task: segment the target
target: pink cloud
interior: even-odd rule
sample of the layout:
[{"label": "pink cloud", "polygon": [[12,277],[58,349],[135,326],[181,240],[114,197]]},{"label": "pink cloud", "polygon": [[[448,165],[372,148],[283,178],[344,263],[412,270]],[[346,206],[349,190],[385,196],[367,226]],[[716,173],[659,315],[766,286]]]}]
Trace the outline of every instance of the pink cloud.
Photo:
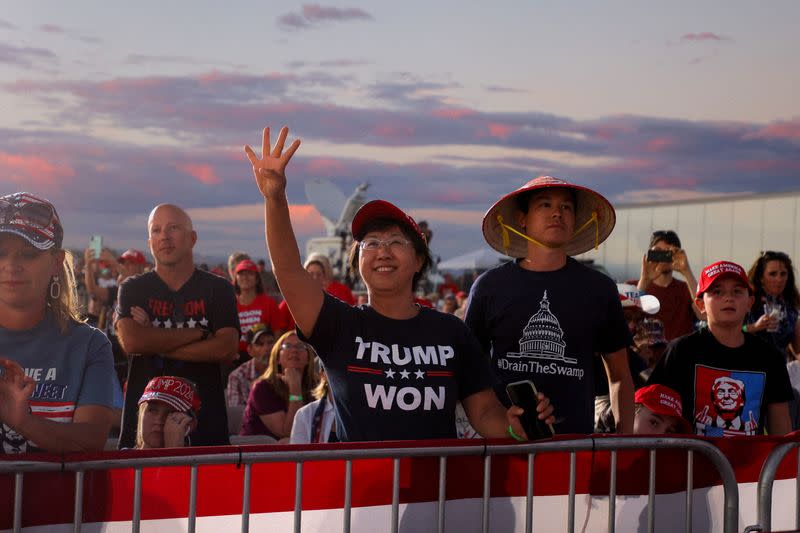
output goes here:
[{"label": "pink cloud", "polygon": [[53,24],[44,24],[39,26],[39,30],[43,32],[49,33],[60,34],[65,33],[65,29],[63,27]]},{"label": "pink cloud", "polygon": [[800,140],[800,119],[792,121],[783,121],[770,124],[761,128],[755,133],[748,136],[748,138],[777,139]]},{"label": "pink cloud", "polygon": [[700,182],[697,178],[676,176],[657,176],[659,177],[645,178],[641,181],[649,184],[654,187],[667,189],[692,188],[696,188]]},{"label": "pink cloud", "polygon": [[305,4],[302,8],[301,12],[290,12],[278,17],[278,23],[285,28],[290,29],[303,29],[310,28],[321,23],[330,22],[338,22],[358,20],[373,20],[372,15],[359,8],[342,8],[326,6],[322,6],[318,4]]},{"label": "pink cloud", "polygon": [[414,137],[415,130],[412,125],[395,124],[383,123],[385,124],[377,123],[372,129],[372,133],[380,137],[397,140],[408,140]]},{"label": "pink cloud", "polygon": [[342,175],[345,171],[345,166],[342,161],[334,158],[326,157],[317,157],[310,160],[307,164],[307,171],[312,174],[319,175],[328,175],[337,174]]},{"label": "pink cloud", "polygon": [[681,41],[699,42],[706,41],[723,41],[728,40],[728,38],[711,32],[701,32],[697,33],[687,33],[681,36]]},{"label": "pink cloud", "polygon": [[457,120],[460,119],[477,115],[477,112],[473,110],[465,108],[444,108],[442,109],[437,109],[432,112],[433,115],[440,118]]},{"label": "pink cloud", "polygon": [[215,185],[222,182],[211,165],[205,164],[182,163],[174,165],[177,169],[187,174],[204,184],[209,185]]},{"label": "pink cloud", "polygon": [[648,141],[645,146],[645,150],[649,152],[663,152],[671,148],[677,144],[674,138],[670,137],[657,137]]},{"label": "pink cloud", "polygon": [[314,206],[309,204],[290,204],[289,209],[293,227],[298,234],[311,235],[315,234],[319,235],[324,232],[324,224],[321,216]]},{"label": "pink cloud", "polygon": [[50,187],[61,185],[62,178],[74,177],[75,173],[71,166],[62,162],[55,163],[40,157],[15,154],[0,151],[0,174],[5,179],[23,186]]},{"label": "pink cloud", "polygon": [[489,123],[488,125],[489,135],[494,138],[504,139],[508,139],[513,132],[513,127],[505,124],[499,123]]},{"label": "pink cloud", "polygon": [[800,161],[792,161],[772,159],[755,159],[738,161],[734,165],[739,170],[747,172],[772,173],[777,172],[781,173],[790,172],[796,172],[800,171]]}]

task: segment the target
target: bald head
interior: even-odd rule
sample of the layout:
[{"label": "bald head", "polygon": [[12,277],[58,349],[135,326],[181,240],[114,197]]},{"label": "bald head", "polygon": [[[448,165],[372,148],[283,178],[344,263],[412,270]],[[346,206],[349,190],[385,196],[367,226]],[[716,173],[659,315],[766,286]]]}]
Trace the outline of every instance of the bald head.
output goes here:
[{"label": "bald head", "polygon": [[162,204],[155,207],[151,212],[148,219],[148,243],[155,261],[157,271],[164,267],[182,269],[193,269],[193,256],[192,251],[197,238],[191,219],[185,211],[179,207],[171,204]]},{"label": "bald head", "polygon": [[160,204],[153,208],[148,218],[148,228],[150,228],[152,222],[158,213],[163,212],[161,211],[168,213],[178,220],[179,218],[188,230],[193,230],[193,224],[191,219],[187,213],[181,208],[173,204]]}]

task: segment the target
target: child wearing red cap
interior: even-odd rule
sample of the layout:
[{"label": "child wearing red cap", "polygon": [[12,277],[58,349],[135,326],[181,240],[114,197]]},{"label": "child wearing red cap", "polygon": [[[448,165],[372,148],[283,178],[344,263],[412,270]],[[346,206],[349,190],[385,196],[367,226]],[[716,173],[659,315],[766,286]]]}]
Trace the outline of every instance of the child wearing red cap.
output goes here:
[{"label": "child wearing red cap", "polygon": [[197,427],[197,417],[201,404],[199,395],[194,383],[184,378],[173,376],[159,376],[152,379],[147,385],[138,403],[139,407],[136,440],[136,449],[170,448],[187,446],[190,433]]},{"label": "child wearing red cap", "polygon": [[707,317],[708,326],[696,332],[676,339],[671,343],[649,379],[649,383],[667,385],[678,391],[682,401],[684,418],[693,421],[695,434],[710,436],[755,435],[764,433],[765,428],[772,436],[791,432],[788,403],[794,397],[782,355],[772,346],[752,335],[743,332],[743,321],[753,302],[753,291],[745,271],[740,265],[724,260],[707,266],[702,271],[698,284],[695,303]]},{"label": "child wearing red cap", "polygon": [[636,391],[635,396],[634,434],[646,435],[651,434],[679,434],[694,433],[691,424],[682,415],[682,404],[679,394],[667,386],[654,384],[644,387]]}]

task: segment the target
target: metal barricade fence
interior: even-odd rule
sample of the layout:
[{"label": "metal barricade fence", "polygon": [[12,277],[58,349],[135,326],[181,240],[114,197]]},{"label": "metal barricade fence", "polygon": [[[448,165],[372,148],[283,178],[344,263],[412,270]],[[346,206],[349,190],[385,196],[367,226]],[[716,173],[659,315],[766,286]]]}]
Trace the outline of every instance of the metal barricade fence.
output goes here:
[{"label": "metal barricade fence", "polygon": [[797,448],[797,472],[795,478],[795,528],[800,530],[800,442],[789,442],[779,445],[770,453],[763,465],[760,474],[757,489],[757,508],[758,524],[747,527],[744,532],[770,531],[772,526],[772,505],[773,487],[779,466],[785,457],[793,448]]},{"label": "metal barricade fence", "polygon": [[30,461],[0,463],[0,474],[15,474],[13,529],[15,533],[21,531],[22,491],[25,473],[67,471],[76,472],[73,531],[79,532],[82,526],[83,492],[83,478],[86,471],[125,468],[134,469],[134,481],[132,530],[137,533],[141,527],[142,470],[151,467],[191,466],[188,526],[189,533],[195,532],[198,467],[207,465],[240,464],[244,466],[241,531],[249,532],[251,465],[262,463],[295,463],[295,489],[293,531],[300,533],[302,521],[302,490],[303,464],[312,461],[345,460],[343,531],[349,533],[351,528],[353,461],[368,459],[393,459],[393,473],[390,530],[395,533],[399,526],[400,459],[417,457],[439,457],[437,517],[436,531],[444,532],[446,522],[445,510],[446,494],[447,458],[458,456],[483,456],[482,532],[489,532],[490,488],[493,455],[527,455],[527,486],[525,520],[525,533],[533,531],[533,504],[534,458],[537,454],[560,452],[570,454],[570,461],[567,528],[570,533],[575,531],[576,454],[580,452],[607,451],[611,454],[609,497],[608,532],[615,531],[615,500],[617,488],[617,452],[623,450],[650,450],[647,515],[647,531],[654,531],[655,522],[656,450],[667,449],[682,450],[687,452],[686,518],[684,531],[691,531],[694,453],[703,454],[716,469],[722,482],[724,494],[723,532],[732,533],[738,529],[738,487],[732,466],[720,450],[706,441],[687,438],[646,438],[609,437],[599,439],[591,438],[519,444],[487,444],[476,441],[475,445],[444,447],[354,449],[244,452],[240,450],[222,454],[99,460],[59,463]]}]

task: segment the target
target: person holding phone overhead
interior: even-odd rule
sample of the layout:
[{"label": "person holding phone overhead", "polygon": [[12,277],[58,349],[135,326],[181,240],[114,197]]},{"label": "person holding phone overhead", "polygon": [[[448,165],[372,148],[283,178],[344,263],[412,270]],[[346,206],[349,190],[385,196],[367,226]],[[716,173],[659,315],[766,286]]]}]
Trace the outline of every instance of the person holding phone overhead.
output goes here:
[{"label": "person holding phone overhead", "polygon": [[[640,277],[638,281],[634,281],[639,289],[658,298],[662,308],[653,317],[663,322],[666,341],[694,332],[694,322],[702,317],[694,302],[693,290],[697,286],[697,281],[692,271],[685,251],[681,247],[681,242],[677,234],[671,230],[659,230],[652,233],[648,251],[643,257]],[[674,270],[684,276],[685,282],[673,277]]]},{"label": "person holding phone overhead", "polygon": [[[245,147],[259,189],[265,200],[266,238],[276,277],[297,325],[298,336],[316,348],[329,380],[337,413],[337,436],[343,441],[367,441],[444,438],[456,438],[455,405],[460,400],[473,427],[484,437],[526,437],[519,421],[520,407],[504,408],[493,392],[488,359],[459,318],[422,307],[414,303],[414,286],[431,261],[425,238],[416,221],[394,205],[381,199],[368,202],[357,211],[351,226],[354,240],[349,259],[366,285],[369,303],[355,308],[325,293],[320,284],[303,267],[289,215],[286,168],[300,144],[299,139],[284,149],[289,129],[283,127],[274,145],[270,145],[270,129],[264,129],[261,158],[249,146]],[[538,407],[539,417],[552,422],[552,409],[547,398],[540,395]]]},{"label": "person holding phone overhead", "polygon": [[608,379],[611,404],[619,433],[631,433],[633,418],[633,386],[628,364],[627,347],[630,339],[615,283],[605,275],[581,264],[571,257],[597,247],[613,230],[616,215],[610,203],[595,191],[549,176],[539,176],[499,199],[487,212],[483,221],[483,236],[494,249],[517,259],[489,270],[480,276],[472,286],[465,316],[466,325],[473,331],[486,352],[491,352],[494,370],[500,382],[497,393],[502,398],[505,384],[529,379],[551,400],[562,419],[555,427],[559,433],[591,434],[594,427],[594,358],[601,353]]}]

